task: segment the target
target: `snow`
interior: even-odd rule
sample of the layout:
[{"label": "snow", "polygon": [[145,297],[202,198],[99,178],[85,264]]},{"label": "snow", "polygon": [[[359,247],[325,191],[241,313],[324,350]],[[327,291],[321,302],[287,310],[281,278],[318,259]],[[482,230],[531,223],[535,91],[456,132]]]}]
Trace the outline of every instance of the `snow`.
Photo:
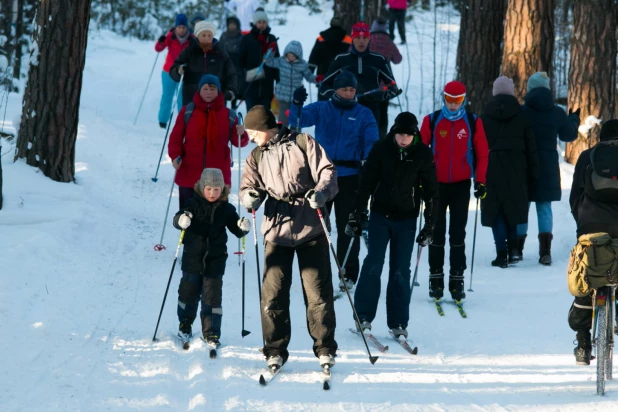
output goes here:
[{"label": "snow", "polygon": [[[168,250],[156,253],[152,248],[159,240],[173,171],[166,156],[161,167],[158,183],[151,183],[164,136],[156,121],[161,82],[152,80],[137,126],[132,125],[153,60],[152,44],[103,32],[91,34],[88,45],[76,156],[76,184],[55,183],[21,161],[12,163],[4,156],[4,207],[0,212],[0,309],[2,368],[0,372],[0,403],[6,411],[140,410],[277,411],[342,410],[385,411],[602,411],[618,407],[618,385],[608,382],[606,398],[595,396],[595,367],[575,367],[572,351],[574,335],[566,322],[571,300],[564,278],[568,257],[575,240],[575,227],[566,201],[574,169],[562,163],[563,201],[554,203],[554,266],[544,268],[536,263],[536,218],[532,207],[530,231],[522,263],[502,271],[489,266],[495,255],[491,230],[478,226],[473,287],[466,300],[468,319],[461,319],[453,305],[444,303],[446,317],[439,317],[427,296],[427,264],[424,250],[411,306],[410,334],[420,353],[414,358],[389,339],[385,321],[385,284],[373,332],[391,350],[381,356],[375,365],[370,365],[361,340],[346,330],[354,325],[347,298],[336,301],[338,354],[330,392],[322,392],[318,367],[305,326],[302,296],[296,268],[292,288],[291,309],[293,328],[289,362],[272,386],[261,388],[256,381],[265,363],[258,349],[261,344],[254,247],[251,234],[247,239],[246,271],[247,293],[245,327],[253,333],[241,339],[241,271],[233,252],[237,250],[237,239],[230,238],[227,272],[224,278],[224,321],[220,359],[210,360],[206,346],[196,339],[188,352],[180,351],[173,336],[178,328],[175,310],[180,269],[175,269],[156,343],[151,340],[173,259],[179,232],[168,225],[164,240]],[[406,102],[421,115],[434,109],[432,46],[428,39],[433,30],[434,13],[425,13],[408,25],[411,40],[405,50],[413,62]],[[291,7],[286,17],[287,26],[272,29],[283,44],[289,39],[301,40],[307,56],[319,31],[328,26],[329,14],[310,16],[300,7]],[[437,60],[436,84],[452,75],[456,42],[455,38],[442,64]],[[17,119],[21,109],[21,96],[10,95],[7,119]],[[475,203],[470,201],[467,250],[470,263]],[[394,67],[398,81],[408,78],[405,64]],[[456,24],[456,15],[449,12],[443,24]],[[177,194],[174,190],[172,212],[177,206]],[[233,182],[239,169],[235,162]],[[241,151],[244,160],[250,147]]]}]

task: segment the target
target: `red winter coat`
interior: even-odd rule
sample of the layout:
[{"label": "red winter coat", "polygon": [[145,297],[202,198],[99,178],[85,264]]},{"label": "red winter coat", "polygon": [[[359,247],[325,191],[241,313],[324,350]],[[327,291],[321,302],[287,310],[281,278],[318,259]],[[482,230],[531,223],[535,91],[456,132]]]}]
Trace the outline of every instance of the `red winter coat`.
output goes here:
[{"label": "red winter coat", "polygon": [[470,136],[470,129],[467,115],[453,122],[446,119],[438,112],[433,114],[439,116],[435,124],[433,137],[430,130],[430,116],[425,116],[420,131],[423,143],[431,147],[434,154],[438,183],[454,183],[473,178],[473,166],[475,182],[486,184],[486,172],[488,164],[488,145],[481,118],[476,117],[475,133],[471,141]]},{"label": "red winter coat", "polygon": [[389,8],[394,9],[402,10],[406,10],[408,6],[408,0],[388,0],[388,4]]},{"label": "red winter coat", "polygon": [[155,42],[155,49],[157,52],[161,52],[167,48],[168,48],[168,52],[166,58],[163,68],[164,72],[169,72],[169,71],[177,57],[178,57],[183,50],[187,48],[189,44],[191,39],[195,37],[191,33],[184,43],[181,44],[174,32],[174,29],[171,29],[167,34],[164,43]]},{"label": "red winter coat", "polygon": [[[236,132],[237,119],[230,130],[229,111],[225,106],[223,94],[219,94],[213,102],[207,104],[197,92],[193,97],[194,109],[185,130],[184,117],[186,106],[182,108],[177,118],[171,134],[168,146],[168,154],[172,160],[180,156],[182,161],[176,175],[175,182],[178,186],[192,188],[199,179],[204,168],[217,168],[222,171],[225,184],[231,187],[231,158],[229,142],[238,148],[238,136]],[[241,140],[241,147],[247,146],[249,140],[246,131]]]}]

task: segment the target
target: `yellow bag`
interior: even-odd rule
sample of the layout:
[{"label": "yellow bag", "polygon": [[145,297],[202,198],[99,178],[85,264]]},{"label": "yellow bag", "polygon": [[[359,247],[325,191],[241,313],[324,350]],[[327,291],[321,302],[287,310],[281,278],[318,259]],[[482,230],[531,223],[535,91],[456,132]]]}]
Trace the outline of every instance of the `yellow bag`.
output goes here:
[{"label": "yellow bag", "polygon": [[577,244],[571,252],[567,274],[567,280],[570,293],[574,296],[581,297],[589,295],[593,290],[604,286],[618,283],[618,239],[613,239],[606,233],[594,233],[580,236]]}]

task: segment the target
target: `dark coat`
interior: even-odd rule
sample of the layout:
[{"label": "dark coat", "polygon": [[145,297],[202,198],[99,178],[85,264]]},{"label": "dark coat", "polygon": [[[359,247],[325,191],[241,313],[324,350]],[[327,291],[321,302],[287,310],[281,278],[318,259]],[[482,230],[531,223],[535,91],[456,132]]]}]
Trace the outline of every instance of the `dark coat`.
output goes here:
[{"label": "dark coat", "polygon": [[493,97],[486,106],[482,119],[489,148],[489,157],[487,173],[487,196],[482,201],[482,226],[493,226],[499,213],[504,215],[509,226],[513,226],[528,222],[528,194],[529,182],[536,180],[539,175],[538,158],[532,124],[528,117],[524,115],[516,98],[510,95],[501,94]]},{"label": "dark coat", "polygon": [[181,229],[178,225],[179,218],[186,210],[192,214],[191,223],[185,232],[182,262],[182,270],[194,274],[202,274],[206,276],[218,276],[224,274],[227,255],[227,235],[226,228],[238,238],[244,237],[246,233],[241,230],[237,224],[239,217],[234,206],[228,202],[229,188],[225,188],[219,200],[212,203],[202,197],[196,185],[196,194],[189,201],[186,207],[174,216],[173,224],[177,229]]},{"label": "dark coat", "polygon": [[[243,36],[239,29],[236,32],[225,31],[219,40],[219,44],[224,52],[229,56],[236,70],[237,82],[237,90],[236,97],[240,99],[241,95],[245,88],[244,71],[240,66],[240,46]],[[232,16],[227,19],[228,24],[231,21],[235,21],[238,28],[240,28],[240,21],[236,16]]]},{"label": "dark coat", "polygon": [[540,177],[530,185],[529,200],[537,202],[545,202],[560,201],[562,192],[560,178],[559,159],[557,148],[557,137],[563,142],[572,142],[577,138],[579,122],[579,117],[574,114],[567,116],[563,109],[555,105],[550,89],[541,87],[530,90],[524,99],[525,103],[522,107],[522,111],[532,122],[539,159]]},{"label": "dark coat", "polygon": [[204,74],[211,74],[217,76],[220,81],[223,93],[230,91],[235,94],[237,93],[237,86],[236,71],[229,56],[225,54],[221,47],[219,42],[215,39],[212,49],[205,53],[196,39],[192,39],[190,45],[181,53],[172,66],[169,73],[174,81],[179,82],[181,77],[178,71],[179,66],[187,64],[183,81],[183,106],[192,101],[194,95],[198,90],[198,85],[201,78]]},{"label": "dark coat", "polygon": [[[376,211],[391,220],[417,219],[419,213],[421,196],[426,205],[424,215],[426,224],[434,225],[437,213],[438,185],[436,174],[436,169],[431,149],[419,141],[404,149],[400,148],[394,140],[393,136],[390,132],[385,138],[375,143],[361,172],[360,180],[355,201],[355,211],[360,212],[365,210],[370,195],[372,196],[371,210]],[[419,190],[421,180],[423,188]]]},{"label": "dark coat", "polygon": [[[243,77],[247,71],[259,67],[264,60],[265,54],[262,50],[262,44],[259,38],[260,35],[266,36],[264,41],[268,44],[276,43],[277,39],[274,35],[270,34],[270,26],[261,32],[254,26],[249,33],[243,36],[240,45],[240,53],[239,66],[243,71]],[[254,81],[247,85],[247,94],[255,99],[264,98],[272,99],[274,92],[274,83],[278,78],[278,70],[264,65],[263,69],[265,76],[263,79]],[[280,57],[279,51],[277,46],[273,53],[275,57]]]},{"label": "dark coat", "polygon": [[339,27],[331,27],[328,29],[321,32],[315,43],[308,60],[312,70],[317,69],[317,74],[326,75],[326,74],[331,63],[338,54],[346,53],[349,49],[352,41],[343,28]]}]

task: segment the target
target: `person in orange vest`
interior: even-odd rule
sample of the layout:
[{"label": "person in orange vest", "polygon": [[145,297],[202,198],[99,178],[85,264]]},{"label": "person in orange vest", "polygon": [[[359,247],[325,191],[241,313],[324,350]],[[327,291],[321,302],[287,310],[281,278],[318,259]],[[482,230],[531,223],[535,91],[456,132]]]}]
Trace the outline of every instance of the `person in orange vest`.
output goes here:
[{"label": "person in orange vest", "polygon": [[338,54],[346,53],[349,50],[352,40],[343,27],[341,18],[337,17],[333,17],[330,22],[330,28],[321,32],[316,41],[312,50],[308,61],[312,70],[316,70],[316,80],[319,84],[323,79],[328,70],[330,64]]}]

